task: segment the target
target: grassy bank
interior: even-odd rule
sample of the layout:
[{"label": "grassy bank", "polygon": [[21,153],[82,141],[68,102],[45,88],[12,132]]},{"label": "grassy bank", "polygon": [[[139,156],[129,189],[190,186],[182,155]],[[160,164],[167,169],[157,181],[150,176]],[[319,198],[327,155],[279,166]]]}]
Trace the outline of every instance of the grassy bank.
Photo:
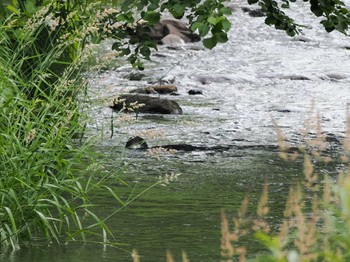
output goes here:
[{"label": "grassy bank", "polygon": [[18,249],[24,240],[43,239],[60,242],[72,239],[85,239],[85,233],[97,226],[108,234],[108,229],[102,220],[90,211],[91,204],[90,191],[101,186],[104,178],[95,179],[96,164],[89,149],[89,141],[79,141],[79,136],[84,130],[84,118],[79,107],[78,94],[83,94],[85,88],[80,78],[80,70],[85,56],[82,52],[89,20],[83,21],[77,17],[64,24],[54,16],[58,9],[66,15],[77,15],[77,10],[70,6],[60,6],[58,4],[32,10],[32,14],[13,14],[0,21],[0,182],[0,250],[7,247]]}]

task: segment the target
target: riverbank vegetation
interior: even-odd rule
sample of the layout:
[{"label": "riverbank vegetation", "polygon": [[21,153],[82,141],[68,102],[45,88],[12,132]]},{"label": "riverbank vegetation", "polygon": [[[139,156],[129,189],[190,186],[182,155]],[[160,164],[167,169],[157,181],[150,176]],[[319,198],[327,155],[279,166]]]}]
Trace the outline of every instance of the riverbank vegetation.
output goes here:
[{"label": "riverbank vegetation", "polygon": [[[347,261],[350,256],[350,247],[349,243],[350,235],[349,221],[350,205],[350,175],[349,164],[350,142],[350,116],[348,107],[347,112],[347,130],[342,141],[343,151],[331,157],[329,153],[329,145],[326,140],[326,136],[321,127],[320,115],[314,117],[314,125],[305,131],[305,143],[298,149],[303,154],[289,153],[290,147],[281,130],[277,129],[277,133],[281,159],[285,161],[294,161],[299,157],[303,158],[304,175],[300,182],[290,188],[283,215],[280,225],[270,225],[269,220],[269,189],[267,180],[263,187],[262,194],[255,215],[247,213],[249,201],[248,195],[243,201],[238,215],[233,217],[231,224],[224,210],[222,210],[222,225],[221,254],[225,261],[245,261],[254,258],[254,261]],[[257,256],[249,252],[249,247],[244,246],[244,238],[248,235],[254,238],[266,248],[265,252]],[[334,170],[328,174],[321,170],[329,165],[334,165],[335,161],[342,164],[339,171]]]},{"label": "riverbank vegetation", "polygon": [[[91,191],[102,185],[104,178],[95,179],[96,163],[88,147],[89,143],[80,141],[78,136],[83,133],[84,119],[78,101],[78,96],[84,93],[84,85],[79,74],[83,59],[82,49],[85,24],[77,19],[62,23],[62,15],[73,16],[78,10],[58,2],[38,8],[28,2],[22,9],[10,9],[12,13],[2,18],[0,26],[0,111],[0,145],[0,244],[1,248],[11,247],[16,251],[24,241],[44,238],[49,241],[65,242],[74,239],[85,239],[85,234],[96,226],[108,233],[108,229],[102,220],[91,211],[92,204],[90,196]],[[57,11],[61,11],[61,16],[55,17]]]}]

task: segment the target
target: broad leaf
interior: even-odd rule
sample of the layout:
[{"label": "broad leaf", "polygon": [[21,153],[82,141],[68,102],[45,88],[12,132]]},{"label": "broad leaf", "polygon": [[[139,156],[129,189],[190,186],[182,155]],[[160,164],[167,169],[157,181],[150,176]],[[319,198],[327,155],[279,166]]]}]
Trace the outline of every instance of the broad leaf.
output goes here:
[{"label": "broad leaf", "polygon": [[207,38],[203,40],[203,44],[206,48],[211,49],[215,47],[217,43],[217,40],[213,37],[209,38]]}]

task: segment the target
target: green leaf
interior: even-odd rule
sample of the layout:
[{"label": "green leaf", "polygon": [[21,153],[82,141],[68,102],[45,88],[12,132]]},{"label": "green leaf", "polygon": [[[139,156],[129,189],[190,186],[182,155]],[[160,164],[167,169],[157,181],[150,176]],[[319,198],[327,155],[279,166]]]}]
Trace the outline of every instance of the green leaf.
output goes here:
[{"label": "green leaf", "polygon": [[158,7],[159,9],[159,5],[157,4],[151,3],[153,4],[150,4],[147,8],[148,11],[153,11],[157,9]]},{"label": "green leaf", "polygon": [[14,14],[20,15],[20,10],[19,10],[13,6],[11,5],[7,5],[7,9],[11,11],[12,13],[16,13]]},{"label": "green leaf", "polygon": [[231,15],[232,13],[231,9],[230,9],[226,7],[223,7],[219,9],[219,13],[223,15]]},{"label": "green leaf", "polygon": [[138,36],[134,35],[130,37],[129,42],[131,45],[134,45],[140,42],[140,40],[141,40]]},{"label": "green leaf", "polygon": [[36,12],[36,8],[34,3],[29,1],[29,3],[28,1],[25,5],[26,14],[29,14],[30,16]]},{"label": "green leaf", "polygon": [[287,35],[292,37],[296,35],[296,31],[292,28],[288,28],[286,31]]},{"label": "green leaf", "polygon": [[198,29],[198,32],[201,37],[203,37],[207,35],[210,29],[209,25],[208,25],[204,23],[196,22],[192,24],[190,29],[194,32],[195,31]]},{"label": "green leaf", "polygon": [[185,5],[177,3],[170,9],[171,14],[176,18],[182,18],[184,15],[185,9]]},{"label": "green leaf", "polygon": [[133,0],[125,0],[122,5],[122,11],[125,12],[129,11],[131,8],[130,6],[133,2]]},{"label": "green leaf", "polygon": [[129,14],[125,13],[122,13],[120,14],[116,17],[116,20],[119,22],[124,22],[131,23],[133,22],[133,18],[132,17],[131,18]]},{"label": "green leaf", "polygon": [[222,43],[226,43],[228,40],[227,34],[223,32],[220,32],[214,35],[214,36],[217,42]]},{"label": "green leaf", "polygon": [[222,19],[222,17],[217,17],[211,16],[207,19],[208,23],[215,25],[221,21]]},{"label": "green leaf", "polygon": [[155,11],[147,11],[149,12],[145,12],[143,16],[143,19],[147,21],[149,23],[147,24],[153,25],[157,23],[158,21],[159,23],[160,17],[160,13]]},{"label": "green leaf", "polygon": [[140,52],[145,58],[149,59],[149,58],[151,54],[150,48],[147,46],[142,46],[140,50]]},{"label": "green leaf", "polygon": [[265,20],[265,24],[269,25],[273,25],[277,23],[278,20],[274,17],[272,16],[268,16]]},{"label": "green leaf", "polygon": [[324,27],[329,27],[329,28],[334,26],[335,25],[331,22],[333,21],[326,20],[324,20],[320,22]]},{"label": "green leaf", "polygon": [[337,16],[333,15],[332,16],[331,14],[330,19],[334,25],[340,24],[339,23],[339,18]]},{"label": "green leaf", "polygon": [[332,32],[335,28],[334,26],[332,27],[325,27],[325,29],[328,33]]},{"label": "green leaf", "polygon": [[346,8],[341,8],[341,13],[344,14],[348,14],[349,12],[350,11]]},{"label": "green leaf", "polygon": [[203,40],[203,44],[206,48],[210,49],[214,48],[217,44],[217,39],[216,41],[215,37],[210,37],[212,38],[207,38]]},{"label": "green leaf", "polygon": [[310,10],[318,17],[319,17],[323,15],[323,13],[322,9],[318,6],[311,6]]},{"label": "green leaf", "polygon": [[222,27],[225,32],[228,32],[231,27],[231,23],[225,18],[225,19],[221,21]]}]

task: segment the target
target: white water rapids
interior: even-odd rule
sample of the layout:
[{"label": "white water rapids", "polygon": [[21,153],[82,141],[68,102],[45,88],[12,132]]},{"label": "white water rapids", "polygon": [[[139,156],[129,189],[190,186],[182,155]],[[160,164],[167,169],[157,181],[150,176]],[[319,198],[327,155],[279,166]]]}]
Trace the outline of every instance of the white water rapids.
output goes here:
[{"label": "white water rapids", "polygon": [[[303,30],[303,34],[292,39],[284,33],[264,24],[264,18],[253,18],[239,8],[230,17],[233,26],[229,33],[229,43],[220,44],[212,50],[205,50],[200,43],[182,45],[178,50],[169,49],[165,46],[159,46],[159,50],[153,53],[152,62],[146,64],[145,77],[140,81],[131,81],[125,78],[132,70],[130,66],[126,65],[101,73],[91,81],[91,97],[99,99],[103,98],[106,102],[95,107],[90,127],[109,129],[111,110],[107,107],[117,95],[139,87],[148,86],[150,81],[156,81],[165,75],[164,79],[171,79],[178,88],[179,97],[169,96],[165,98],[176,100],[184,110],[184,116],[141,116],[136,123],[126,124],[115,122],[118,135],[103,142],[107,145],[124,143],[127,138],[144,130],[161,131],[166,137],[150,139],[152,145],[168,143],[187,143],[197,145],[276,145],[276,136],[273,120],[280,126],[290,140],[298,142],[301,138],[300,132],[312,109],[314,120],[317,111],[321,116],[323,131],[340,136],[344,133],[346,105],[350,102],[350,43],[349,38],[337,32],[327,33],[319,23],[319,19],[312,15],[303,2],[291,4],[289,12],[299,24],[309,25]],[[204,95],[190,96],[186,93],[191,89],[201,89]],[[107,50],[111,46],[106,44]]]}]

